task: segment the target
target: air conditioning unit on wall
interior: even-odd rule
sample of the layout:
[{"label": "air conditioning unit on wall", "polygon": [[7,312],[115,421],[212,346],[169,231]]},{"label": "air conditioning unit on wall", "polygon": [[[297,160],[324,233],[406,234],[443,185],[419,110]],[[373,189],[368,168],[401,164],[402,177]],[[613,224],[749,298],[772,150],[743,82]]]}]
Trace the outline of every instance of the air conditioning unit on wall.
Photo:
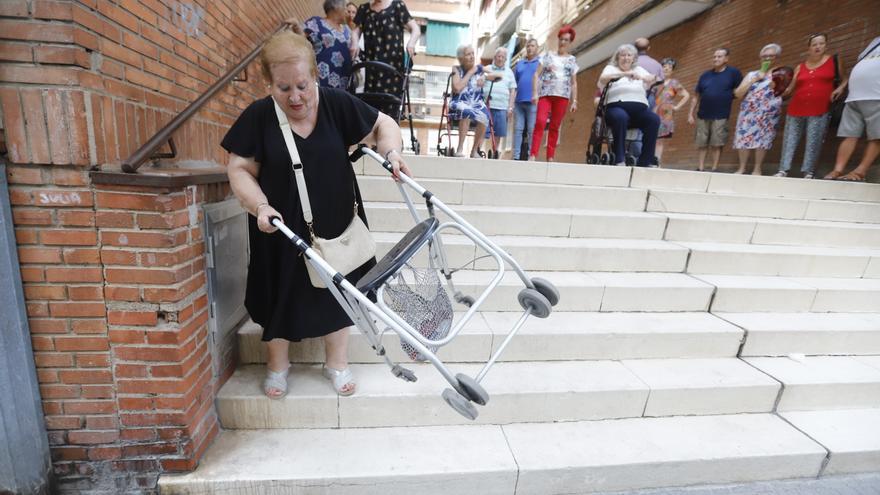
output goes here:
[{"label": "air conditioning unit on wall", "polygon": [[534,21],[534,17],[531,11],[523,9],[517,19],[516,28],[517,33],[528,34],[532,33]]}]

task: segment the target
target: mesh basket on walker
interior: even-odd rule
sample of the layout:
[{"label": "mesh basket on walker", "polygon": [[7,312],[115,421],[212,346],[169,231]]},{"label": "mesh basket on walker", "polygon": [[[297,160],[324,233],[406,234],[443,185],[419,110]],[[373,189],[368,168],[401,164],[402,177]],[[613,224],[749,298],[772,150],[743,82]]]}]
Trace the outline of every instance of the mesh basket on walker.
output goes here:
[{"label": "mesh basket on walker", "polygon": [[[453,319],[453,311],[451,301],[435,269],[415,268],[407,264],[399,273],[386,283],[383,294],[383,299],[388,308],[396,313],[423,336],[431,340],[440,340],[448,335]],[[412,360],[423,361],[428,359],[403,340],[400,347]],[[436,352],[438,346],[428,346],[429,351]]]}]

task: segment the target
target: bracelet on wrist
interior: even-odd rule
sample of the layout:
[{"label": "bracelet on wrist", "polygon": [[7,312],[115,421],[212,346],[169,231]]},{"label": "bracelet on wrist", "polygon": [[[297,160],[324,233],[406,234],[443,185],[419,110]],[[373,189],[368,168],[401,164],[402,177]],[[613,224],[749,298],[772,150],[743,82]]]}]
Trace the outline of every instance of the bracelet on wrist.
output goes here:
[{"label": "bracelet on wrist", "polygon": [[400,153],[397,150],[392,148],[385,153],[384,157],[386,161],[388,160],[391,153],[393,152],[397,152]]}]

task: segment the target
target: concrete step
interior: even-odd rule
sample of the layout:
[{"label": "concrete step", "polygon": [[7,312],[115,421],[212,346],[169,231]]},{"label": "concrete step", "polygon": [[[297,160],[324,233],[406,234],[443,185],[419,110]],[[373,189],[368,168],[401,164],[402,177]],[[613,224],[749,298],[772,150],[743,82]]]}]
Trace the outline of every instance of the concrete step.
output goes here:
[{"label": "concrete step", "polygon": [[880,250],[785,246],[750,245],[740,244],[693,242],[680,242],[676,243],[690,250],[686,272],[694,274],[748,275],[760,275],[806,277],[833,277],[860,278],[866,275],[870,263],[880,263]]},{"label": "concrete step", "polygon": [[767,197],[727,194],[658,190],[650,190],[646,211],[659,212],[721,215],[798,220],[813,220],[870,223],[875,224],[880,223],[880,203]]},{"label": "concrete step", "polygon": [[674,486],[809,477],[817,477],[827,451],[777,416],[768,413],[718,416],[652,418],[536,424],[294,430],[223,431],[194,473],[161,476],[159,486],[163,494],[259,493],[268,495],[317,493],[394,495],[418,493],[422,494],[549,495]]},{"label": "concrete step", "polygon": [[757,357],[745,358],[745,361],[782,383],[784,388],[777,406],[778,411],[852,409],[876,407],[880,402],[880,356],[794,356],[790,357]]},{"label": "concrete step", "polygon": [[[492,181],[501,180],[509,182],[522,182],[556,184],[600,186],[605,187],[629,187],[630,183],[631,169],[623,167],[596,167],[579,164],[528,162],[505,160],[474,160],[466,158],[452,159],[446,157],[428,156],[406,156],[406,161],[417,181],[428,179],[447,179]],[[355,166],[356,172],[369,176],[389,177],[389,173],[371,160],[363,160]]]},{"label": "concrete step", "polygon": [[[647,190],[624,187],[603,187],[500,181],[469,181],[438,179],[426,179],[418,181],[421,185],[436,195],[441,201],[454,208],[458,204],[472,205],[559,208],[571,208],[592,210],[645,211]],[[403,199],[396,184],[391,179],[384,177],[361,176],[358,181],[363,200],[367,202],[402,202]],[[421,198],[414,196],[414,201],[421,202]]]},{"label": "concrete step", "polygon": [[880,245],[880,224],[800,220],[788,220],[748,217],[736,217],[732,216],[666,213],[661,214],[669,219],[663,238],[671,241],[740,243],[766,245],[801,246],[879,249]]},{"label": "concrete step", "polygon": [[[669,312],[706,311],[714,290],[712,286],[693,277],[679,273],[551,272],[530,271],[529,276],[544,278],[554,283],[561,293],[561,299],[555,309],[559,311],[648,312],[654,311]],[[479,310],[486,311],[521,311],[516,296],[524,286],[513,273],[508,273],[497,288],[490,294]],[[461,271],[452,276],[457,288],[468,294],[478,294],[488,283],[491,273],[483,271]]]},{"label": "concrete step", "polygon": [[637,188],[711,193],[766,197],[782,197],[787,198],[871,202],[876,203],[880,202],[880,185],[863,183],[857,184],[832,181],[812,180],[805,180],[798,178],[759,177],[755,176],[718,173],[708,173],[668,169],[643,169],[635,168],[632,173],[631,186]]},{"label": "concrete step", "polygon": [[823,471],[823,475],[834,475],[865,472],[877,472],[880,461],[880,408],[868,409],[820,411],[795,411],[781,413],[781,416],[798,429],[820,444],[830,452],[829,462]]},{"label": "concrete step", "polygon": [[[488,160],[454,159],[432,156],[407,156],[407,162],[417,180],[432,179],[444,179],[521,182],[653,189],[798,199],[852,201],[880,203],[880,185],[863,183],[859,184],[794,178],[761,177],[720,173],[713,173],[668,169],[650,169],[559,163],[521,162],[506,160]],[[358,173],[383,177],[387,177],[389,173],[371,161],[362,161],[354,166]]]},{"label": "concrete step", "polygon": [[[590,239],[559,237],[503,236],[492,236],[492,241],[510,254],[523,269],[529,271],[541,271],[656,272],[684,272],[688,259],[688,249],[674,243],[656,240],[604,239]],[[498,265],[494,259],[482,257],[488,254],[465,236],[443,233],[444,252],[450,267],[457,269],[496,270]],[[396,233],[372,232],[377,244],[377,258],[385,255],[399,240],[404,234]],[[428,267],[428,249],[424,248],[414,257],[413,266]],[[856,269],[844,264],[838,269],[847,276]],[[831,272],[834,266],[830,260],[827,271]],[[864,261],[862,272],[867,264],[868,258],[857,260]],[[806,271],[800,275],[813,275]]]},{"label": "concrete step", "polygon": [[[625,313],[556,312],[548,319],[530,319],[501,354],[500,361],[530,361],[671,358],[711,358],[736,356],[743,336],[743,330],[708,313]],[[516,313],[485,312],[477,314],[454,340],[438,352],[446,363],[485,362],[501,343],[519,317]],[[240,362],[246,364],[266,362],[265,347],[261,342],[262,328],[248,320],[238,331]],[[325,359],[322,339],[308,339],[290,346],[290,360],[295,363],[321,363]],[[351,363],[375,363],[382,362],[359,332],[355,331],[350,335],[349,358]],[[389,332],[384,335],[383,344],[393,361],[408,362],[408,357],[401,351],[396,333]]]},{"label": "concrete step", "polygon": [[[572,361],[497,363],[481,383],[490,395],[489,403],[481,408],[476,424],[496,424],[590,420],[628,417],[771,412],[780,388],[778,383],[736,358],[603,361]],[[233,429],[424,426],[475,423],[460,416],[443,401],[440,394],[449,385],[431,364],[408,364],[418,377],[418,382],[410,383],[395,378],[384,364],[351,365],[359,387],[351,397],[339,397],[321,375],[319,365],[297,365],[291,372],[288,395],[280,400],[268,399],[261,390],[265,366],[240,367],[219,393],[217,399],[218,414],[224,427]],[[483,365],[465,364],[451,367],[452,372],[476,376]]]},{"label": "concrete step", "polygon": [[817,476],[826,451],[776,416],[760,414],[756,415],[739,415],[628,419],[596,422],[512,425],[504,426],[503,430],[519,467],[516,495],[568,494],[692,485],[710,483],[724,483]]},{"label": "concrete step", "polygon": [[880,355],[880,313],[715,313],[715,315],[746,331],[746,337],[740,355],[744,357],[755,356],[786,356],[790,354],[819,355]]},{"label": "concrete step", "polygon": [[[626,239],[662,239],[666,222],[664,216],[652,213],[591,210],[537,207],[493,206],[475,206],[455,205],[454,210],[487,236],[503,235],[524,236]],[[371,229],[377,232],[408,232],[415,223],[404,203],[384,202],[372,202],[365,205]],[[426,217],[426,209],[423,204],[416,204],[422,219]],[[443,221],[448,218],[438,211],[438,217]]]},{"label": "concrete step", "polygon": [[711,308],[712,312],[723,313],[727,312],[734,313],[766,312],[775,313],[816,312],[820,313],[839,312],[843,313],[856,312],[875,313],[878,309],[877,302],[880,297],[880,280],[874,279],[842,278],[816,278],[716,275],[701,275],[693,275],[693,277],[715,287]]}]

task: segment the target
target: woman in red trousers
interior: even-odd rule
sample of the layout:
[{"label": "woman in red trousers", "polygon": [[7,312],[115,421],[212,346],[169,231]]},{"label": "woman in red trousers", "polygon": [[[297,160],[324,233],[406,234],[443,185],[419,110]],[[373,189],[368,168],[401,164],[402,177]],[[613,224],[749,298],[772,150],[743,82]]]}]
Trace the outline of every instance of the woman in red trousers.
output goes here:
[{"label": "woman in red trousers", "polygon": [[534,161],[541,143],[548,116],[550,120],[546,155],[547,161],[554,161],[556,146],[562,121],[567,109],[574,113],[577,109],[577,85],[576,78],[578,67],[575,57],[569,53],[575,37],[575,31],[569,26],[563,26],[558,33],[558,48],[556,53],[548,52],[542,56],[533,80],[533,103],[537,103],[537,111],[533,137],[529,160]]}]

